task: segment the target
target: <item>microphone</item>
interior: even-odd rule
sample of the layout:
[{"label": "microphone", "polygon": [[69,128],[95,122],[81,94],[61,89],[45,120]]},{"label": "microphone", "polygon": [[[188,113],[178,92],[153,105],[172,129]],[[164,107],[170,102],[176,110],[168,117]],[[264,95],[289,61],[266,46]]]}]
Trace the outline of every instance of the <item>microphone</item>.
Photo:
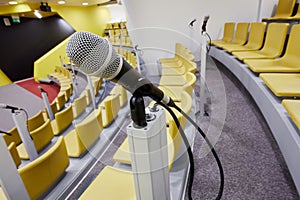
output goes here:
[{"label": "microphone", "polygon": [[206,15],[204,18],[202,26],[202,33],[207,31],[206,30],[207,23],[209,19],[209,15]]},{"label": "microphone", "polygon": [[194,23],[198,20],[194,19],[189,23],[190,28],[191,26],[191,29],[194,25]]},{"label": "microphone", "polygon": [[12,136],[12,134],[4,131],[0,130],[0,133],[6,134],[7,135]]},{"label": "microphone", "polygon": [[114,82],[117,82],[134,95],[137,96],[148,96],[155,100],[159,102],[161,101],[168,105],[172,105],[173,101],[170,97],[166,95],[158,88],[152,84],[149,80],[139,73],[133,68],[130,65],[126,60],[115,51],[109,41],[95,34],[87,32],[77,32],[72,35],[67,44],[66,50],[66,54],[75,65],[83,72],[89,75],[94,76],[105,78]]},{"label": "microphone", "polygon": [[17,110],[22,110],[20,108],[14,107],[6,104],[0,103],[0,109],[10,109],[14,111]]}]

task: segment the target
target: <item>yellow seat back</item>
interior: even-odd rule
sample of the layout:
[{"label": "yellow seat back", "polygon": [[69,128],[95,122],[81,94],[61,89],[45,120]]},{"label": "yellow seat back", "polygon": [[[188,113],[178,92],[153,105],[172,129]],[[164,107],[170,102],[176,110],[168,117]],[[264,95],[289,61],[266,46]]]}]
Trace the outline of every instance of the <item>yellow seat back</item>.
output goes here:
[{"label": "yellow seat back", "polygon": [[56,113],[55,116],[56,128],[54,132],[54,135],[58,135],[59,134],[65,129],[72,123],[74,117],[73,116],[72,106],[71,103],[68,107],[61,111]]},{"label": "yellow seat back", "polygon": [[255,23],[251,23],[249,34],[248,43],[247,42],[246,46],[252,49],[256,49],[257,50],[261,48],[263,44],[265,32],[266,27],[266,23],[264,22],[253,22]]},{"label": "yellow seat back", "polygon": [[240,22],[242,23],[237,23],[236,33],[232,42],[236,44],[240,44],[242,45],[246,43],[248,35],[249,23],[245,22]]},{"label": "yellow seat back", "polygon": [[226,22],[224,25],[223,36],[221,40],[227,42],[233,41],[232,40],[234,36],[235,31],[235,27],[236,23],[232,22]]},{"label": "yellow seat back", "polygon": [[41,126],[45,121],[43,114],[42,110],[41,112],[40,110],[37,114],[32,117],[28,119],[27,124],[29,132],[30,131],[32,131]]},{"label": "yellow seat back", "polygon": [[8,149],[16,166],[17,168],[21,163],[21,158],[20,158],[17,150],[16,145],[13,141],[8,147]]},{"label": "yellow seat back", "polygon": [[63,137],[59,137],[55,144],[45,153],[41,156],[36,159],[18,170],[21,177],[23,181],[29,195],[30,199],[36,199],[49,189],[54,184],[58,181],[60,176],[62,175],[69,164],[69,159]]},{"label": "yellow seat back", "polygon": [[17,128],[15,127],[14,127],[8,131],[6,131],[12,135],[8,135],[4,134],[3,137],[7,145],[7,146],[11,144],[13,141],[16,145],[20,145],[18,144],[22,143],[22,141],[18,132]]},{"label": "yellow seat back", "polygon": [[40,151],[47,145],[50,143],[54,136],[50,121],[48,118],[45,123],[39,127],[34,130],[35,131],[30,132],[30,134],[32,138],[37,151],[39,152]]},{"label": "yellow seat back", "polygon": [[79,96],[81,97],[76,98],[72,104],[73,114],[74,114],[74,118],[78,117],[82,112],[83,114],[83,112],[87,106],[86,96],[85,94],[83,95]]},{"label": "yellow seat back", "polygon": [[288,17],[292,15],[293,11],[296,1],[297,0],[278,0],[278,4],[274,17]]},{"label": "yellow seat back", "polygon": [[297,25],[293,25],[291,29],[289,38],[285,54],[283,57],[284,60],[288,63],[296,66],[299,65],[300,53],[300,26],[298,23]]},{"label": "yellow seat back", "polygon": [[100,106],[102,107],[103,111],[103,126],[105,127],[109,125],[114,119],[117,115],[120,109],[120,104],[119,95],[108,95],[103,101]]},{"label": "yellow seat back", "polygon": [[287,34],[289,25],[288,23],[270,23],[268,26],[268,28],[264,45],[260,52],[262,52],[268,55],[272,55],[272,57],[276,57],[280,56],[282,52],[284,47]]}]

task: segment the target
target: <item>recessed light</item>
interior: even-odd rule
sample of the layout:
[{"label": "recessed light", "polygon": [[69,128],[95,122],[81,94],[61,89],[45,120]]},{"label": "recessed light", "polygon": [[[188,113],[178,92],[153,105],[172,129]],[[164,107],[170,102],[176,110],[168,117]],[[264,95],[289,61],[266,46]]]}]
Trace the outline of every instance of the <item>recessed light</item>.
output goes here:
[{"label": "recessed light", "polygon": [[9,1],[9,5],[15,5],[19,3],[16,1]]},{"label": "recessed light", "polygon": [[34,13],[35,16],[40,19],[42,18],[42,16],[38,10],[35,10]]},{"label": "recessed light", "polygon": [[58,4],[63,5],[61,4],[65,4],[65,1],[58,1]]},{"label": "recessed light", "polygon": [[88,4],[88,2],[83,2],[82,4],[83,6],[87,6]]}]

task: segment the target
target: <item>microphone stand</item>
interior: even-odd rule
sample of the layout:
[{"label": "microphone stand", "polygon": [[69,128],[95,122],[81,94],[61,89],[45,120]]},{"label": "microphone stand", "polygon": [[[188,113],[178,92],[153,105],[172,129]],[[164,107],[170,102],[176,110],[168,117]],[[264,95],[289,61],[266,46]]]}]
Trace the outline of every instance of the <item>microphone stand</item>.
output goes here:
[{"label": "microphone stand", "polygon": [[45,107],[48,113],[49,117],[49,118],[51,121],[54,120],[54,115],[51,107],[49,101],[47,93],[45,91],[41,91],[42,97],[44,104]]},{"label": "microphone stand", "polygon": [[147,199],[163,199],[170,200],[170,186],[168,170],[168,152],[165,111],[161,108],[149,108],[145,109],[143,97],[139,96],[132,96],[130,100],[130,106],[132,122],[127,126],[127,130],[131,160],[132,172],[133,172],[136,197],[138,200]]},{"label": "microphone stand", "polygon": [[200,109],[199,107],[200,112],[200,116],[204,116],[206,114],[205,110],[204,105],[206,101],[205,94],[206,73],[206,67],[207,49],[207,45],[206,34],[207,34],[205,30],[202,30],[201,35],[201,58],[200,75]]}]

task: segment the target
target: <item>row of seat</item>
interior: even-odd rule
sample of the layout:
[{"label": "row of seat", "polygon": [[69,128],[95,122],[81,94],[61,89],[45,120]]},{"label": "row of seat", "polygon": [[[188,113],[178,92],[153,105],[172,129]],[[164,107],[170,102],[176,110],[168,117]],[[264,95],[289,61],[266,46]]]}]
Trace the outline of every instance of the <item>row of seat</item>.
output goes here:
[{"label": "row of seat", "polygon": [[[223,39],[211,42],[212,44],[226,51],[234,56],[248,67],[252,72],[257,74],[263,80],[265,84],[272,92],[277,97],[285,99],[293,97],[300,97],[300,90],[298,86],[300,79],[299,73],[300,71],[300,66],[298,63],[300,60],[300,48],[298,44],[300,41],[300,24],[291,25],[286,23],[270,23],[267,28],[265,38],[263,28],[260,32],[252,27],[265,26],[264,22],[257,22],[255,23],[251,23],[250,27],[249,36],[244,44],[235,44],[231,41],[227,40],[226,43]],[[283,100],[282,103],[298,128],[300,129],[300,113],[296,110],[290,108],[295,108],[296,105],[300,106],[299,100]],[[225,23],[223,38],[229,38],[232,31],[232,23]],[[257,44],[257,48],[250,49],[248,43]],[[236,29],[234,38],[236,38],[239,34],[237,29]],[[246,24],[244,23],[238,23],[237,28],[241,24]],[[260,43],[262,47],[258,48]],[[288,29],[290,29],[289,35],[288,33]],[[225,43],[228,45],[223,45]]]},{"label": "row of seat", "polygon": [[269,18],[265,18],[261,20],[266,21],[273,21],[277,20],[292,21],[299,21],[300,19],[300,10],[298,2],[295,0],[278,0],[276,11],[274,16]]},{"label": "row of seat", "polygon": [[[57,181],[59,177],[57,174],[62,175],[70,162],[69,157],[80,157],[88,150],[97,139],[103,127],[109,125],[117,115],[121,105],[124,105],[127,100],[127,93],[123,87],[116,85],[110,93],[101,103],[99,107],[80,122],[72,123],[74,119],[80,115],[87,107],[91,102],[90,91],[84,92],[72,102],[65,100],[65,104],[61,106],[61,111],[58,108],[55,100],[52,107],[55,115],[55,119],[51,121],[45,111],[41,111],[34,116],[28,119],[28,129],[33,140],[34,145],[39,154],[38,158],[21,167],[19,171],[24,171],[25,175],[20,174],[31,199],[36,199],[49,189],[51,185]],[[19,135],[17,128],[14,128],[9,131],[13,136],[3,135],[17,168],[19,167],[24,159],[28,159],[28,155]],[[66,69],[58,67],[54,73],[49,74],[53,79],[55,78],[59,84],[66,83],[65,78],[69,78]],[[94,77],[92,80],[96,95],[100,89],[102,80]],[[74,123],[74,129],[69,132],[65,132],[66,128]],[[45,166],[45,163],[51,165],[57,162],[57,167],[54,166],[50,168]],[[41,184],[41,177],[46,177]],[[87,98],[86,94],[89,94],[90,98]],[[103,112],[104,117],[101,116]]]},{"label": "row of seat", "polygon": [[[180,107],[188,114],[190,113],[192,106],[192,90],[195,84],[196,80],[195,74],[190,72],[196,72],[196,65],[193,61],[194,57],[189,50],[182,45],[178,43],[175,48],[175,53],[173,58],[160,59],[160,63],[167,63],[164,67],[168,69],[172,69],[176,71],[178,68],[183,67],[187,68],[184,73],[179,72],[170,75],[162,74],[158,87],[162,89],[166,94],[173,98]],[[116,167],[106,166],[80,197],[79,199],[96,199],[100,196],[104,199],[136,199],[134,187],[133,172],[121,169]],[[182,140],[175,123],[171,116],[166,112],[167,139],[169,166],[170,171],[175,160],[181,146]],[[120,163],[130,165],[131,161],[128,141],[127,137],[115,153],[113,159],[116,163]],[[181,113],[175,111],[176,114],[184,130],[186,122]],[[168,83],[165,78],[167,75],[169,80],[182,80],[179,85],[177,82],[176,84]],[[190,63],[194,63],[194,67],[191,71]],[[151,106],[156,102],[151,102],[149,106]]]}]

